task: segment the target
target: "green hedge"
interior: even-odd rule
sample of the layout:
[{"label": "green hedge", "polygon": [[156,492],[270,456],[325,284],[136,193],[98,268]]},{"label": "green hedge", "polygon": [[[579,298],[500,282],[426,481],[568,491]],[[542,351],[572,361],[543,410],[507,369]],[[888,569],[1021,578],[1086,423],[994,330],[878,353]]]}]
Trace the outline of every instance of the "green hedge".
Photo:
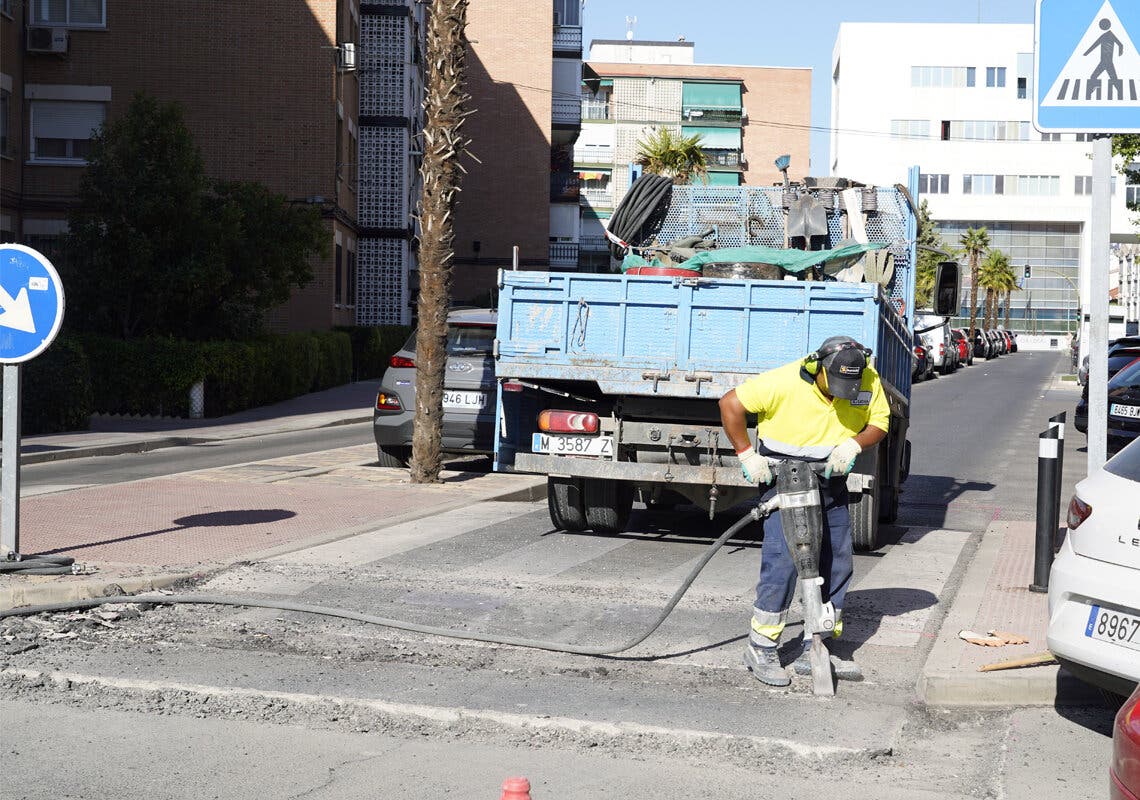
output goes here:
[{"label": "green hedge", "polygon": [[266,336],[250,341],[193,342],[168,338],[119,339],[97,336],[61,336],[48,350],[25,365],[23,385],[23,433],[29,435],[88,428],[91,413],[185,417],[189,416],[189,390],[197,381],[205,381],[205,416],[214,418],[359,380],[380,378],[390,358],[410,336],[412,329],[406,326],[360,326],[334,330]]},{"label": "green hedge", "polygon": [[89,364],[86,354],[78,342],[68,337],[60,337],[40,355],[22,365],[21,378],[21,436],[87,429],[93,405]]}]

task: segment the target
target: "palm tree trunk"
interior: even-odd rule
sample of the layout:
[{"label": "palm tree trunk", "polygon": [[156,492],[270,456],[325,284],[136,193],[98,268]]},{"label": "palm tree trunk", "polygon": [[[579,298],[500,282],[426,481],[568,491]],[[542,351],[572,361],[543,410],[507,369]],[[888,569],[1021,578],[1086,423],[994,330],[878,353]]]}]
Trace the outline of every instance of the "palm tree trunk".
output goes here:
[{"label": "palm tree trunk", "polygon": [[416,347],[416,402],[412,448],[411,477],[413,483],[438,483],[441,466],[442,399],[447,355],[446,346],[454,236],[452,214],[462,168],[457,160],[468,143],[460,133],[464,118],[464,106],[469,98],[465,92],[466,16],[468,0],[432,0],[428,13],[425,54],[426,58],[424,152],[420,170],[423,184],[419,210],[420,234],[420,285]]},{"label": "palm tree trunk", "polygon": [[992,288],[987,287],[985,297],[985,306],[983,326],[989,328],[993,328],[994,303],[993,305],[994,293]]},{"label": "palm tree trunk", "polygon": [[975,334],[977,317],[978,283],[979,273],[979,254],[975,252],[971,252],[969,257],[971,276],[970,303],[970,316],[969,321],[970,339],[973,340]]},{"label": "palm tree trunk", "polygon": [[1011,289],[1006,289],[1005,314],[1004,327],[1008,330],[1010,326],[1010,315]]}]

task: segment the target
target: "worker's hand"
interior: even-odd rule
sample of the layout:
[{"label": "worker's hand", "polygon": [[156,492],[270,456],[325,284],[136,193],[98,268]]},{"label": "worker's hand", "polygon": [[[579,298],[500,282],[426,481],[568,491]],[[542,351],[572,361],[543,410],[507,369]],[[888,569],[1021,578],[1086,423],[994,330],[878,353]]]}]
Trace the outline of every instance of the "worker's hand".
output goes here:
[{"label": "worker's hand", "polygon": [[743,451],[737,454],[739,459],[744,477],[752,484],[770,484],[772,480],[772,475],[766,458],[756,453],[750,445]]},{"label": "worker's hand", "polygon": [[863,448],[853,438],[848,438],[833,448],[827,460],[824,475],[824,479],[830,479],[833,473],[845,475],[849,474],[853,468],[856,459]]}]

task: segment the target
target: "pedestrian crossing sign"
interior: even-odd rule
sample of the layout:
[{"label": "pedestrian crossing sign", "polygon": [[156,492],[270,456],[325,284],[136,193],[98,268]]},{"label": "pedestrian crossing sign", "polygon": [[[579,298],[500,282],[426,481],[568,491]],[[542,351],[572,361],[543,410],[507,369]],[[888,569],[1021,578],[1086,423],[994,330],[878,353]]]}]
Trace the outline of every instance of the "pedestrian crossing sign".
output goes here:
[{"label": "pedestrian crossing sign", "polygon": [[1140,4],[1132,0],[1037,0],[1035,23],[1035,51],[1033,124],[1043,132],[1140,133],[1140,52],[1135,44],[1140,41]]}]

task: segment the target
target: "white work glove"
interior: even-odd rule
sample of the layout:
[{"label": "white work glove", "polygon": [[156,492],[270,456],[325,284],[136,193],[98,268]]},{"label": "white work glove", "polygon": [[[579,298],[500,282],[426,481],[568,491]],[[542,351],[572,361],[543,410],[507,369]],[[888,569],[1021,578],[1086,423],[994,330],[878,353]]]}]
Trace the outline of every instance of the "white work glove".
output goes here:
[{"label": "white work glove", "polygon": [[848,438],[833,448],[827,460],[824,475],[825,479],[830,479],[833,473],[845,475],[849,474],[853,468],[856,459],[862,450],[861,446],[852,438]]},{"label": "white work glove", "polygon": [[743,475],[751,484],[769,484],[772,480],[772,475],[768,463],[767,458],[756,453],[750,445],[738,454]]}]

